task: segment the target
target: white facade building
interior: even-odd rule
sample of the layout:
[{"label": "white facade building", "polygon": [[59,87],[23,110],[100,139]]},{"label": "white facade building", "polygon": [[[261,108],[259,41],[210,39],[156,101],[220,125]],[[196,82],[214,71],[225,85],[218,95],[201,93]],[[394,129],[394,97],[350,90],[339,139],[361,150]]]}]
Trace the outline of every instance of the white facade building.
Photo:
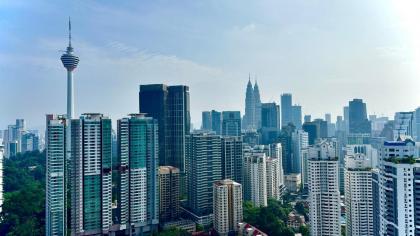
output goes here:
[{"label": "white facade building", "polygon": [[384,235],[409,236],[420,235],[420,209],[417,207],[420,206],[420,172],[419,149],[419,144],[414,142],[411,138],[400,138],[396,141],[385,141],[381,149],[380,156],[379,183],[379,197],[380,201],[379,235]]},{"label": "white facade building", "polygon": [[346,228],[347,232],[346,235],[358,236],[373,235],[373,209],[372,186],[372,169],[371,162],[366,154],[360,153],[356,153],[351,155],[346,155],[345,162],[345,195],[346,217]]},{"label": "white facade building", "polygon": [[231,234],[237,231],[237,224],[243,221],[243,214],[242,205],[243,201],[242,196],[242,188],[241,184],[240,184],[228,179],[217,181],[213,184],[213,221],[214,229],[222,236],[226,236]]},{"label": "white facade building", "polygon": [[267,196],[268,198],[272,198],[278,200],[280,200],[281,196],[281,189],[283,184],[281,178],[280,173],[281,175],[280,166],[280,158],[276,158],[268,157],[266,160],[266,168],[267,174],[266,172],[267,182]]},{"label": "white facade building", "polygon": [[244,155],[244,196],[246,200],[250,200],[256,207],[263,206],[267,206],[267,187],[266,164],[266,154],[261,152],[254,152],[251,150],[245,150]]},{"label": "white facade building", "polygon": [[328,140],[321,140],[320,142],[309,148],[309,153],[308,168],[309,172],[308,185],[309,194],[308,198],[309,202],[309,208],[310,228],[312,236],[337,236],[341,235],[340,222],[340,202],[339,181],[338,158],[336,150],[336,142]]}]

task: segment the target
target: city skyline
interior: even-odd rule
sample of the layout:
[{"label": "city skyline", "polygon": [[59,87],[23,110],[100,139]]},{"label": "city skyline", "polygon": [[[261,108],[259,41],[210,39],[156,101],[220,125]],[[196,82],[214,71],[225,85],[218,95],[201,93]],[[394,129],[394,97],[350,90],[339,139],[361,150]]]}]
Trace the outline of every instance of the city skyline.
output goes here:
[{"label": "city skyline", "polygon": [[[43,130],[45,113],[64,114],[66,80],[62,80],[62,67],[57,59],[67,43],[67,15],[72,16],[73,28],[73,44],[76,54],[82,58],[75,76],[75,116],[91,111],[104,113],[114,121],[136,110],[139,84],[164,83],[171,85],[181,84],[190,86],[192,119],[195,129],[200,127],[201,110],[239,110],[244,114],[244,93],[249,73],[257,77],[263,102],[279,102],[281,94],[291,92],[296,102],[303,107],[303,114],[312,114],[313,118],[322,117],[326,112],[334,116],[342,114],[342,107],[354,98],[361,98],[366,102],[368,114],[383,114],[392,117],[396,110],[414,110],[420,97],[415,91],[418,83],[416,67],[419,58],[418,31],[409,23],[417,18],[414,14],[420,5],[416,4],[410,6],[411,10],[395,2],[363,4],[359,2],[329,4],[323,3],[298,3],[286,1],[279,3],[251,3],[239,6],[233,2],[222,5],[214,3],[185,3],[160,9],[164,2],[148,3],[134,7],[132,3],[121,5],[76,2],[70,5],[39,2],[30,6],[18,1],[11,3],[0,3],[0,12],[5,15],[0,24],[6,30],[0,33],[0,70],[3,75],[0,79],[5,97],[10,100],[5,107],[8,112],[0,117],[0,125],[5,127],[17,117],[29,120],[29,127]],[[372,92],[372,86],[381,86],[381,96]],[[346,9],[354,10],[344,17],[339,16]],[[33,94],[30,100],[21,94]],[[311,34],[311,41],[301,39]],[[345,32],[347,26],[352,28],[350,34]],[[323,12],[331,13],[326,16],[321,16]],[[383,100],[389,96],[393,100]],[[298,69],[305,66],[305,70]]]}]

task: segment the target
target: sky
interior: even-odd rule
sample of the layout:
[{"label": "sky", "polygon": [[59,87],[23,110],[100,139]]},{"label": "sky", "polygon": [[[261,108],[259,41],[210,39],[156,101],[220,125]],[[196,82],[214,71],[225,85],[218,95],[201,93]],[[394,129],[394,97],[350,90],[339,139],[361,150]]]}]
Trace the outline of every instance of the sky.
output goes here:
[{"label": "sky", "polygon": [[42,1],[0,0],[0,88],[2,100],[0,112],[0,128],[4,129],[17,118],[25,118],[29,128],[44,129],[46,113],[64,114],[66,110],[66,72],[59,59],[68,42],[68,16],[72,21],[73,46],[81,61],[75,72],[75,110],[77,115],[87,112],[101,112],[116,120],[130,113],[138,112],[138,92],[140,84],[165,83],[169,85],[184,84],[190,87],[191,113],[193,126],[199,129],[202,110],[239,110],[244,113],[245,91],[249,73],[252,81],[258,80],[262,102],[279,102],[281,93],[293,93],[293,103],[301,105],[304,114],[311,114],[313,118],[323,117],[326,112],[334,116],[342,115],[344,105],[354,98],[362,98],[367,104],[368,113],[393,117],[395,111],[410,111],[420,106],[420,27],[420,3],[414,0],[364,0],[342,1],[310,0],[273,0],[249,1],[245,0],[161,1]]}]

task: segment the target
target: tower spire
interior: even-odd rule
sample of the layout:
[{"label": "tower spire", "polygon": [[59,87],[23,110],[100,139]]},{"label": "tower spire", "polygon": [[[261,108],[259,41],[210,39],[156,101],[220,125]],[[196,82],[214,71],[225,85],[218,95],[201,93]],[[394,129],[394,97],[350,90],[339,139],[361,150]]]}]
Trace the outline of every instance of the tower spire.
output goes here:
[{"label": "tower spire", "polygon": [[69,20],[68,24],[69,30],[69,47],[71,47],[71,19],[69,15]]}]

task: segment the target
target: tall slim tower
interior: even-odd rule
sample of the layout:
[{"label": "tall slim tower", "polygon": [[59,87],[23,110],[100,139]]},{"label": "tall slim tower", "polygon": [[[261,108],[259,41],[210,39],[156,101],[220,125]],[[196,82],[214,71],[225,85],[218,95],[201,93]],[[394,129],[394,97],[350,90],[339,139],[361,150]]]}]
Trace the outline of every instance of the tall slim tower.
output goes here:
[{"label": "tall slim tower", "polygon": [[71,44],[71,22],[69,18],[69,44],[67,48],[65,53],[61,56],[61,60],[63,64],[63,65],[67,70],[67,119],[72,119],[74,116],[74,110],[73,77],[73,70],[77,67],[79,60],[79,58],[73,54],[73,48]]}]

